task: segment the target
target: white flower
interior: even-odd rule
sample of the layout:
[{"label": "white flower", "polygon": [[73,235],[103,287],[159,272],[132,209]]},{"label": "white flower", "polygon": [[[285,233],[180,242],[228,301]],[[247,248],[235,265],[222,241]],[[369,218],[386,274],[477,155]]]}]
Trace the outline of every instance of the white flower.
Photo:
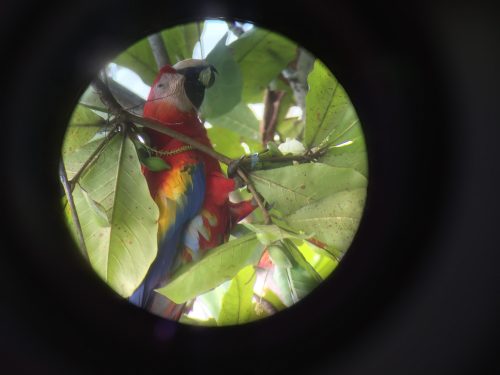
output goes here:
[{"label": "white flower", "polygon": [[305,148],[303,144],[297,140],[296,139],[286,138],[286,141],[278,146],[278,148],[284,155],[288,154],[299,155],[304,153],[305,152]]}]

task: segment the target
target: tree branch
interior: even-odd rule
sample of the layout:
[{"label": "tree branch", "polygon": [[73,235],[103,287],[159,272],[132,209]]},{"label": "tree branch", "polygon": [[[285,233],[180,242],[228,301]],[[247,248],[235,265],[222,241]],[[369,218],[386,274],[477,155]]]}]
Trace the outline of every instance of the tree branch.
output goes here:
[{"label": "tree branch", "polygon": [[65,192],[68,202],[73,222],[75,226],[79,246],[84,257],[88,262],[89,260],[88,252],[85,244],[84,237],[81,226],[72,194],[72,189],[67,177],[66,171],[63,162],[62,157],[59,164],[59,176]]},{"label": "tree branch", "polygon": [[168,64],[169,65],[171,64],[171,60],[168,55],[164,42],[160,34],[156,33],[148,36],[148,41],[151,47],[158,69],[159,70],[164,66]]},{"label": "tree branch", "polygon": [[224,155],[217,152],[210,147],[187,136],[183,134],[173,130],[167,127],[162,123],[152,120],[126,113],[124,115],[128,120],[132,122],[154,130],[161,133],[172,137],[192,146],[196,149],[203,152],[208,155],[221,162],[228,165],[234,161],[234,160]]},{"label": "tree branch", "polygon": [[262,144],[265,145],[269,142],[273,140],[276,129],[280,107],[285,91],[281,91],[272,89],[268,87],[265,92],[264,101],[264,109],[263,118],[260,124],[260,132],[262,140]]}]

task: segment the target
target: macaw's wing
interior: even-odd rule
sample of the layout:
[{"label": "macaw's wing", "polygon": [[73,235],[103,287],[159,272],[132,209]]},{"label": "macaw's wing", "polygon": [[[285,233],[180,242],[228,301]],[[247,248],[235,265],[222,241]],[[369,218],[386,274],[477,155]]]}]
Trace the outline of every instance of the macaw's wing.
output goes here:
[{"label": "macaw's wing", "polygon": [[187,261],[199,259],[206,251],[220,245],[228,240],[231,231],[234,225],[253,211],[256,206],[251,200],[237,203],[233,203],[229,201],[229,195],[235,188],[235,184],[234,180],[226,178],[220,171],[215,171],[206,175],[206,184],[205,199],[200,213],[194,218],[190,222],[184,234],[183,241],[185,248],[183,255]]},{"label": "macaw's wing", "polygon": [[158,253],[149,270],[143,282],[128,300],[141,307],[149,307],[155,298],[164,298],[153,290],[164,285],[179,261],[179,255],[183,248],[183,241],[184,233],[189,223],[199,212],[202,206],[205,195],[205,175],[202,163],[195,164],[185,164],[178,166],[173,166],[171,170],[146,175],[151,191],[160,211],[159,222],[159,244]]}]

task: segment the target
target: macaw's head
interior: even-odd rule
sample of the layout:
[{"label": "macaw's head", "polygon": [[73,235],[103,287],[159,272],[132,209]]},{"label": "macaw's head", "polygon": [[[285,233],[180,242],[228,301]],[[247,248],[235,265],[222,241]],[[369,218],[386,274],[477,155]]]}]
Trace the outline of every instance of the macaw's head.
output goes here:
[{"label": "macaw's head", "polygon": [[188,59],[179,62],[172,66],[168,65],[164,66],[161,70],[153,84],[148,99],[149,102],[166,103],[173,105],[183,112],[192,111],[197,111],[200,107],[204,98],[205,90],[213,85],[217,71],[214,67],[203,60],[193,59]]}]

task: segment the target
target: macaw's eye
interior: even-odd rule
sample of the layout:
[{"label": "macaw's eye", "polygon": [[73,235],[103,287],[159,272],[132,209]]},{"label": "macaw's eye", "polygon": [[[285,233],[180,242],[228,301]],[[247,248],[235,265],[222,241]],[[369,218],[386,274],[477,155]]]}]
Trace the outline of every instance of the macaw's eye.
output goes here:
[{"label": "macaw's eye", "polygon": [[162,88],[165,86],[163,85],[165,84],[161,83],[157,85],[158,88]]}]

